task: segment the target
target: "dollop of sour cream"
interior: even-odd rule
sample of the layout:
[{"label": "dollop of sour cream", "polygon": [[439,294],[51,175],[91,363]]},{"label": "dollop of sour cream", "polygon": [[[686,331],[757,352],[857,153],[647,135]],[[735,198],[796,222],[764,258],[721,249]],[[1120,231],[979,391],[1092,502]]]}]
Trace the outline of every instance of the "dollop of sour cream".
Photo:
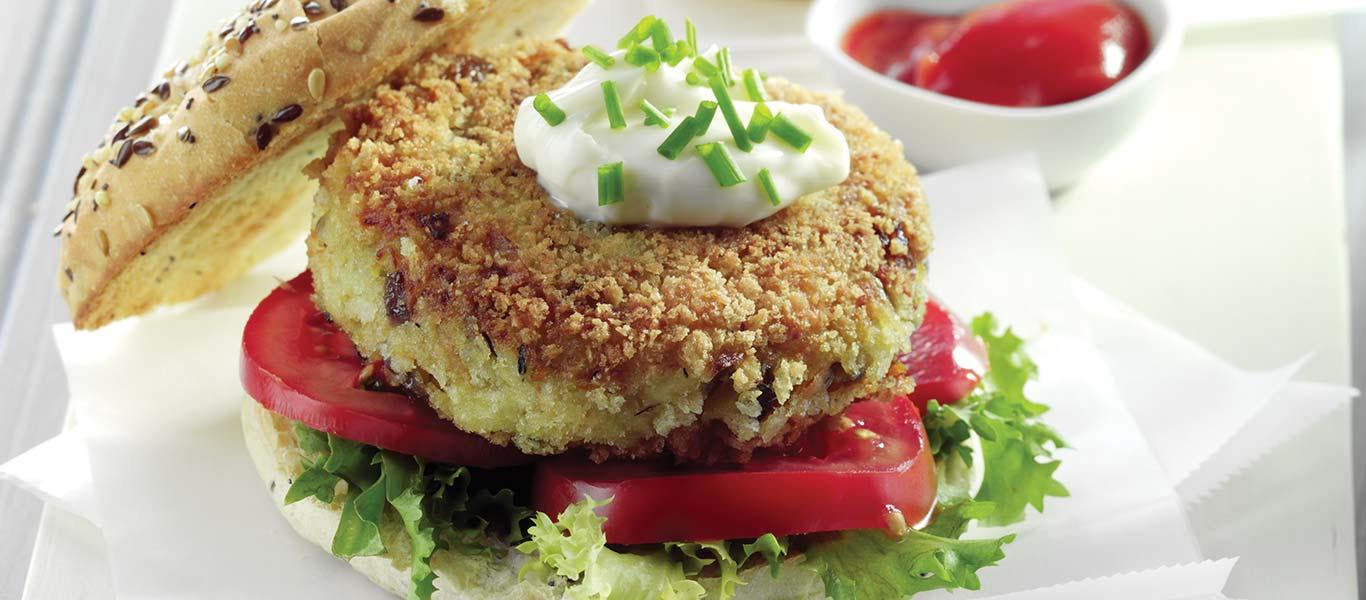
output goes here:
[{"label": "dollop of sour cream", "polygon": [[[537,171],[539,181],[554,203],[584,220],[616,225],[647,225],[668,227],[709,226],[742,227],[775,214],[803,196],[841,184],[850,172],[850,151],[844,135],[827,120],[820,106],[772,101],[764,102],[774,115],[781,114],[812,137],[810,146],[803,153],[771,134],[748,153],[738,149],[723,115],[718,110],[705,134],[695,137],[673,161],[656,151],[669,134],[704,101],[715,101],[714,92],[707,85],[690,85],[686,80],[695,59],[689,57],[672,66],[664,62],[654,73],[626,62],[624,50],[615,52],[615,64],[608,69],[591,62],[567,84],[546,94],[567,115],[564,121],[553,127],[534,109],[532,97],[521,102],[514,129],[515,146],[523,163]],[[727,187],[720,186],[695,147],[710,142],[722,142],[748,181]],[[598,200],[598,166],[624,162],[624,201],[601,207]],[[601,84],[607,80],[615,81],[628,126],[612,130]],[[738,76],[729,92],[742,122],[748,125],[758,102],[751,101]],[[645,99],[663,111],[674,109],[666,127],[645,124],[640,100]],[[768,168],[780,201],[775,204],[758,181],[759,171]],[[702,55],[714,59],[718,50],[713,47]]]}]

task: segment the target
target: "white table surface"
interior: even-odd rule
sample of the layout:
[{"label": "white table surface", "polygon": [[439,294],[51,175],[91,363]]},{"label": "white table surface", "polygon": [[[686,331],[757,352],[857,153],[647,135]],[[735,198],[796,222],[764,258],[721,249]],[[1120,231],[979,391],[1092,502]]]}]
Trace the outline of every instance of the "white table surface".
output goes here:
[{"label": "white table surface", "polygon": [[[1324,382],[1348,382],[1350,377],[1347,222],[1345,218],[1340,60],[1336,30],[1331,19],[1313,18],[1192,33],[1163,99],[1143,130],[1074,189],[1057,198],[1059,234],[1074,269],[1099,287],[1243,367],[1269,368],[1313,351],[1303,375]],[[0,449],[1,460],[53,434],[61,422],[65,386],[46,333],[47,324],[66,315],[51,286],[56,245],[43,234],[60,213],[69,183],[67,168],[102,130],[122,99],[135,96],[153,66],[166,1],[129,3],[112,0],[85,0],[30,8],[31,19],[0,23],[0,47],[32,48],[38,39],[28,32],[36,21],[71,23],[42,39],[48,48],[69,43],[68,54],[45,58],[66,67],[52,85],[52,104],[65,110],[43,112],[41,103],[0,92],[0,118],[20,123],[19,115],[47,115],[59,133],[55,149],[43,130],[20,129],[20,148],[43,149],[29,158],[0,149],[0,167],[31,170],[27,196],[44,199],[40,209],[4,220],[18,200],[6,180],[0,204],[0,270],[4,320],[0,322],[0,365],[22,367],[21,396],[0,396],[0,440],[12,440]],[[99,531],[78,518],[49,509],[39,524],[24,598],[108,598],[110,578]],[[18,597],[37,505],[0,485],[0,598]],[[755,0],[744,5],[759,10],[787,9],[793,14],[768,22],[772,32],[798,34],[800,1]],[[175,39],[194,41],[211,23],[194,23],[203,9],[178,12]],[[696,0],[685,10],[699,16],[721,7],[736,11],[734,1]],[[242,0],[199,0],[195,3],[235,8]],[[20,244],[10,244],[6,231],[24,233]],[[727,27],[705,25],[720,38]],[[1359,59],[1351,68],[1366,71]]]}]

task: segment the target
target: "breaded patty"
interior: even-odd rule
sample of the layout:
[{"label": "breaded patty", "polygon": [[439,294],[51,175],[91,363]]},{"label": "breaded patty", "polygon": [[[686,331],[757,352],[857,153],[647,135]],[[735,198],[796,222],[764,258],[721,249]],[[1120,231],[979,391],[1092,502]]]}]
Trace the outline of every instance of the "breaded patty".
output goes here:
[{"label": "breaded patty", "polygon": [[383,359],[458,427],[539,455],[585,446],[599,455],[649,455],[666,449],[687,460],[741,460],[753,448],[775,444],[825,415],[838,413],[857,398],[908,391],[911,382],[888,372],[923,314],[925,261],[931,246],[927,208],[915,171],[903,158],[901,147],[852,106],[773,78],[766,83],[771,98],[819,105],[848,139],[852,154],[851,176],[838,187],[804,197],[776,215],[742,229],[615,228],[583,221],[552,206],[532,171],[520,162],[513,141],[513,123],[521,99],[562,85],[584,65],[583,57],[558,42],[523,42],[480,56],[438,54],[423,60],[350,114],[351,138],[336,145],[322,178],[309,249],[319,305],[351,336],[364,354]]}]

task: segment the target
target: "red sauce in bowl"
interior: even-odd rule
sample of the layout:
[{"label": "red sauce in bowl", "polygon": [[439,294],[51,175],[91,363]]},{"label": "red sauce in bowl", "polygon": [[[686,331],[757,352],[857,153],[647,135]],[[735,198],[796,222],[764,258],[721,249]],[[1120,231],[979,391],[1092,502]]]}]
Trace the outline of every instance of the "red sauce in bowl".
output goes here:
[{"label": "red sauce in bowl", "polygon": [[1132,73],[1151,52],[1151,39],[1144,21],[1131,7],[1115,0],[1013,0],[987,6],[961,16],[932,15],[905,10],[887,9],[867,15],[852,26],[843,39],[844,50],[859,63],[902,82],[950,96],[995,105],[1015,107],[1051,106],[1079,100],[1102,92]]}]

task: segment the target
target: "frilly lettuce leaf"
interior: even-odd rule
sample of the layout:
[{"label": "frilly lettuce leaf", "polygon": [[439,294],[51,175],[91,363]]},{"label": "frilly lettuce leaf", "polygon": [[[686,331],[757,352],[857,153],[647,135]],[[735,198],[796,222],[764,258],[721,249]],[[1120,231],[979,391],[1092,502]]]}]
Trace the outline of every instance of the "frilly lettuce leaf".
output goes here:
[{"label": "frilly lettuce leaf", "polygon": [[528,531],[529,539],[516,547],[518,551],[536,556],[524,566],[523,576],[538,576],[544,578],[556,575],[576,582],[566,590],[568,598],[606,600],[644,598],[695,599],[703,597],[705,590],[700,584],[687,578],[681,564],[672,560],[663,552],[647,554],[620,553],[606,547],[604,519],[595,513],[594,509],[611,501],[597,502],[587,499],[569,506],[555,520],[544,513],[537,513]]},{"label": "frilly lettuce leaf", "polygon": [[[973,320],[972,330],[985,344],[990,366],[979,386],[964,400],[949,406],[930,401],[924,420],[939,479],[937,505],[927,526],[895,540],[878,531],[848,532],[834,540],[820,542],[807,548],[805,565],[823,578],[827,595],[837,600],[902,598],[933,589],[979,589],[977,571],[1004,558],[1003,548],[1014,536],[980,540],[959,540],[974,520],[993,527],[1022,521],[1028,505],[1042,512],[1046,496],[1068,496],[1066,488],[1053,477],[1060,464],[1052,454],[1066,443],[1039,419],[1049,408],[1030,400],[1025,393],[1026,384],[1037,376],[1037,367],[1024,351],[1024,341],[1007,328],[1003,330],[989,312]],[[981,446],[982,484],[975,494],[971,491],[972,467],[979,460],[969,442],[975,432]]]},{"label": "frilly lettuce leaf", "polygon": [[408,596],[411,600],[430,600],[436,589],[431,557],[438,548],[492,552],[490,519],[506,519],[506,541],[520,540],[522,529],[520,523],[531,512],[515,504],[511,490],[502,489],[495,491],[472,485],[472,473],[464,467],[432,463],[410,456],[391,452],[326,434],[295,423],[294,431],[303,456],[304,470],[292,483],[284,498],[287,505],[310,497],[329,504],[335,502],[338,483],[346,482],[340,522],[331,544],[332,553],[344,559],[386,553],[379,529],[386,512],[399,519],[409,539],[411,551],[411,585]]},{"label": "frilly lettuce leaf", "polygon": [[806,551],[806,566],[821,576],[828,596],[836,600],[905,598],[921,592],[939,589],[980,589],[980,581],[976,573],[979,569],[995,564],[1004,557],[1003,546],[1013,540],[1013,536],[984,540],[958,540],[936,536],[912,529],[899,539],[892,539],[883,531],[863,531],[847,532],[838,539],[814,545]]}]

